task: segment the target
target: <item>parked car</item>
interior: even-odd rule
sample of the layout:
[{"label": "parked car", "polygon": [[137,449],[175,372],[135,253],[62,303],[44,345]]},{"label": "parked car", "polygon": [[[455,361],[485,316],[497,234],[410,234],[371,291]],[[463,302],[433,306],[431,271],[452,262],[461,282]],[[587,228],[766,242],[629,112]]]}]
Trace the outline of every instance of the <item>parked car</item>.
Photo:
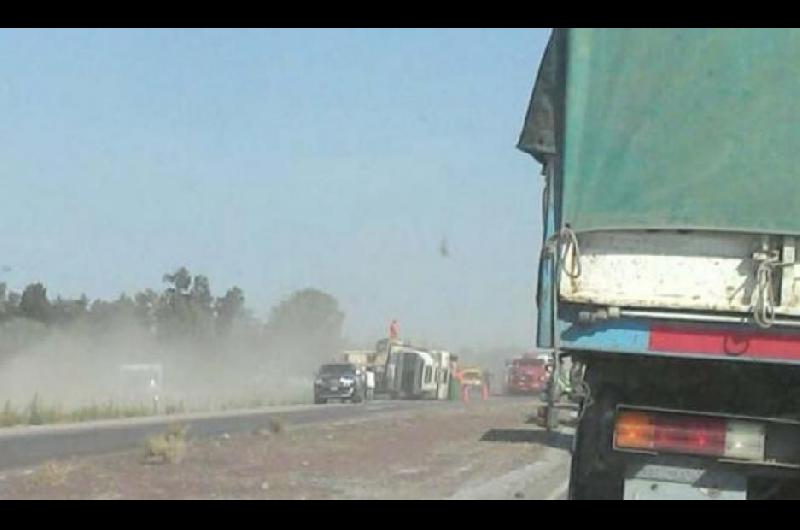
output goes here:
[{"label": "parked car", "polygon": [[314,381],[314,403],[319,404],[324,404],[330,399],[337,399],[356,403],[364,401],[366,394],[366,381],[365,374],[353,363],[329,363],[321,366]]}]

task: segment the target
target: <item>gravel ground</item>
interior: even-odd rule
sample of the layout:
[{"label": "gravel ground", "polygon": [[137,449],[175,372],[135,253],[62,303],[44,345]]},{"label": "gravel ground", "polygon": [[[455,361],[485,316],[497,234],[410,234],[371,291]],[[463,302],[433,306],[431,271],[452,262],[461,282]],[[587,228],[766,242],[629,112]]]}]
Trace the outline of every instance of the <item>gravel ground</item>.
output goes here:
[{"label": "gravel ground", "polygon": [[568,470],[568,438],[550,437],[525,422],[537,404],[528,399],[491,398],[484,402],[450,403],[408,411],[396,411],[361,418],[300,426],[288,426],[279,433],[266,429],[202,440],[188,440],[185,455],[179,463],[154,464],[145,462],[144,449],[115,454],[50,461],[39,466],[0,473],[0,497],[27,499],[446,499],[561,498]]}]

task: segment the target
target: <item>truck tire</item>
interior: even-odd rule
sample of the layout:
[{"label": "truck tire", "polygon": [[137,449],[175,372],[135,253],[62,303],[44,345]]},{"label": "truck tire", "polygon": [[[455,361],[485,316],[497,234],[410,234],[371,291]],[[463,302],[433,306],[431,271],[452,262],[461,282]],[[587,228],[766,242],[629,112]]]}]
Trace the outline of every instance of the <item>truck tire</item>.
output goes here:
[{"label": "truck tire", "polygon": [[613,421],[616,405],[619,401],[619,393],[612,388],[601,388],[592,405],[585,410],[576,430],[573,449],[568,498],[572,500],[618,500],[623,498],[624,484],[624,469],[609,458],[612,449],[613,437]]},{"label": "truck tire", "polygon": [[327,402],[327,400],[316,396],[314,398],[314,404],[326,404]]}]

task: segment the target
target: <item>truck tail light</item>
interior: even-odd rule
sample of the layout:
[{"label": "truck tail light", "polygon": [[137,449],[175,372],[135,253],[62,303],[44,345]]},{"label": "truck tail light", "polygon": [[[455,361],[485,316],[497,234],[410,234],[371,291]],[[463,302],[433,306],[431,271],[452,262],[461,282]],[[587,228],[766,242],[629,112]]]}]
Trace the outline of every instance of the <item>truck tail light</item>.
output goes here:
[{"label": "truck tail light", "polygon": [[757,422],[694,415],[643,411],[623,410],[618,415],[614,431],[614,448],[723,457],[744,460],[764,460],[765,427]]}]

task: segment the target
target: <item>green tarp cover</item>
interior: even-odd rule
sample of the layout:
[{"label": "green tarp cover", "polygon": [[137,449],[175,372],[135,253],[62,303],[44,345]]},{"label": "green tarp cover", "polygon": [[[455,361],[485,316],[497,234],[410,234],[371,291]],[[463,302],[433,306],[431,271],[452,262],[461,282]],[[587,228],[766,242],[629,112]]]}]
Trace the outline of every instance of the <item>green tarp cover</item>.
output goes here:
[{"label": "green tarp cover", "polygon": [[543,165],[547,157],[557,154],[554,120],[560,105],[559,96],[562,91],[562,87],[558,86],[558,75],[560,52],[558,44],[559,40],[554,33],[548,43],[541,62],[528,109],[525,119],[525,126],[520,137],[518,148],[531,154]]},{"label": "green tarp cover", "polygon": [[[800,29],[572,29],[553,32],[565,44],[553,53],[553,37],[540,70],[519,147],[542,160],[543,155],[558,153],[563,186],[562,220],[577,232],[610,229],[702,229],[770,233],[800,234]],[[565,132],[558,135],[560,121]]]}]

